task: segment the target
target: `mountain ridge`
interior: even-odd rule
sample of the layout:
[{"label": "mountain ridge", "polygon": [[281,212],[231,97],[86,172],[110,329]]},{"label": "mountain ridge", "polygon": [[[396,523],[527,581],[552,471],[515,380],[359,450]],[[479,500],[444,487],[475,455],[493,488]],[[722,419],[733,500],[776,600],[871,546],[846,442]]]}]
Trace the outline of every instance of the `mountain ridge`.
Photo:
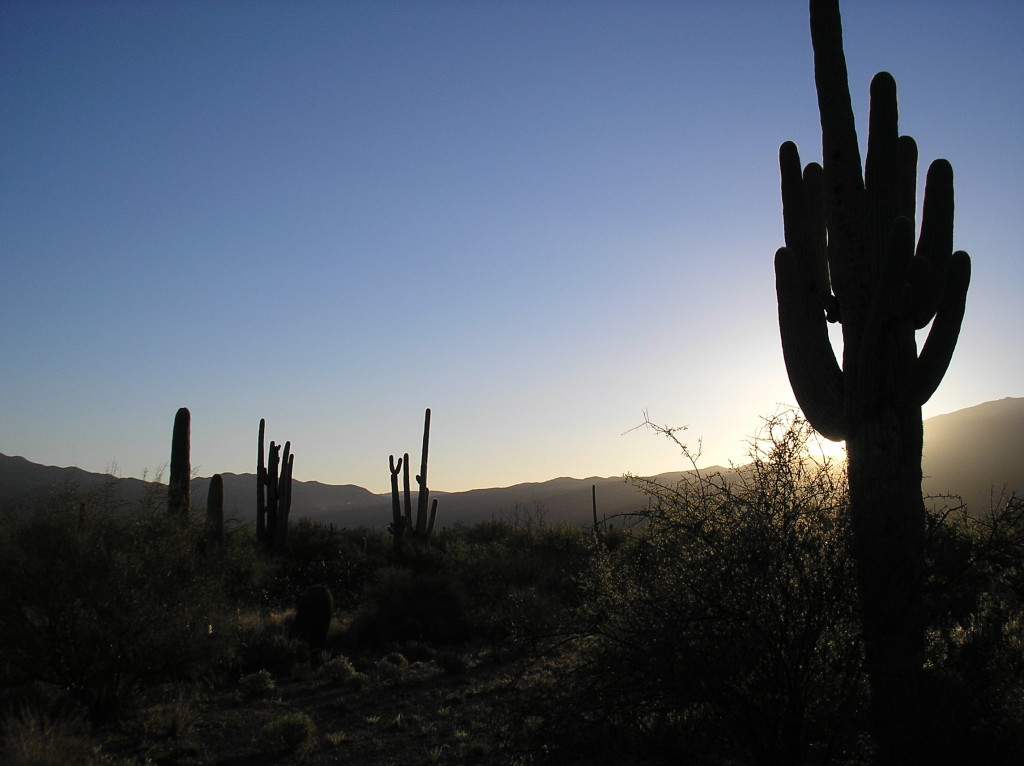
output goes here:
[{"label": "mountain ridge", "polygon": [[[971,512],[986,511],[992,498],[1005,490],[1024,494],[1024,398],[1005,397],[925,420],[924,494],[938,497],[931,502],[941,506],[945,495],[960,495]],[[439,500],[438,523],[443,526],[458,523],[470,524],[495,518],[523,522],[527,520],[587,524],[592,520],[592,487],[596,487],[598,515],[610,517],[643,509],[647,496],[623,477],[592,476],[580,479],[560,475],[549,480],[452,492],[430,490]],[[116,486],[118,496],[129,504],[160,485],[138,479],[91,473],[75,467],[43,466],[19,456],[0,455],[0,499],[7,507],[30,508],[46,495],[67,487],[86,490],[108,485]],[[293,482],[292,519],[307,517],[345,527],[385,527],[391,519],[391,493],[377,494],[353,484],[332,485],[317,481]],[[245,523],[255,516],[255,474],[223,473],[226,514]],[[193,504],[204,507],[210,478],[198,477],[192,480]],[[667,484],[675,483],[688,471],[679,470],[648,477]],[[715,466],[699,469],[704,473],[732,470]]]}]

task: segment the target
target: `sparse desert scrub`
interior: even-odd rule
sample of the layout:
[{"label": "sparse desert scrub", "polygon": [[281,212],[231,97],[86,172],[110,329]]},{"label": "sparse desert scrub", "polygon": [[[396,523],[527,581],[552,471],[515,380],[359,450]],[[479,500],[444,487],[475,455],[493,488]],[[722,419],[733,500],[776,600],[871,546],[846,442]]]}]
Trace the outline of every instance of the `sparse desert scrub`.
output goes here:
[{"label": "sparse desert scrub", "polygon": [[339,656],[328,660],[321,665],[316,671],[317,677],[327,683],[340,684],[344,684],[351,683],[358,674],[358,672],[350,659],[344,656]]},{"label": "sparse desert scrub", "polygon": [[306,752],[316,747],[317,728],[313,720],[306,713],[297,711],[281,716],[263,726],[258,737],[270,747],[283,747],[292,752]]},{"label": "sparse desert scrub", "polygon": [[232,631],[231,649],[233,661],[238,673],[248,674],[263,670],[286,675],[292,673],[298,665],[308,657],[308,648],[300,641],[292,637],[290,627],[293,615],[287,612],[250,612],[237,618]]},{"label": "sparse desert scrub", "polygon": [[916,723],[937,752],[952,760],[1010,764],[1017,762],[1024,749],[1024,499],[1012,495],[999,497],[986,514],[968,515],[961,506],[930,516],[926,553],[927,588],[924,600],[929,621],[924,693]]},{"label": "sparse desert scrub", "polygon": [[845,487],[838,472],[812,459],[805,448],[810,429],[799,419],[771,420],[752,454],[753,464],[733,479],[696,473],[672,487],[641,481],[652,502],[623,542],[612,551],[595,544],[591,568],[579,579],[584,598],[575,622],[559,640],[571,640],[567,667],[555,667],[534,686],[532,713],[543,716],[536,729],[555,761],[573,758],[607,764],[644,756],[657,763],[706,758],[747,763],[803,763],[846,744],[844,726],[858,719],[863,701],[853,575],[849,561]]},{"label": "sparse desert scrub", "polygon": [[88,735],[88,728],[83,721],[72,716],[55,717],[26,707],[16,712],[9,713],[0,723],[0,734],[2,741],[0,748],[1,761],[7,766],[92,766],[98,763],[96,742]]},{"label": "sparse desert scrub", "polygon": [[396,568],[382,571],[378,582],[368,588],[350,629],[353,639],[362,644],[375,645],[416,640],[445,643],[461,640],[469,636],[470,627],[463,584],[450,574],[422,574],[406,569]]},{"label": "sparse desert scrub", "polygon": [[577,575],[587,566],[591,554],[586,533],[581,529],[561,524],[550,526],[540,523],[527,527],[516,527],[504,519],[443,531],[439,541],[447,567],[460,581],[472,585],[467,591],[469,605],[478,634],[494,640],[518,640],[532,635],[548,633],[562,618],[567,608],[575,608],[578,603]]},{"label": "sparse desert scrub", "polygon": [[86,512],[51,507],[28,518],[4,517],[0,529],[0,632],[5,687],[15,687],[35,680],[57,685],[87,707],[91,717],[98,720],[119,712],[129,704],[140,685],[196,675],[216,665],[223,655],[225,638],[211,628],[224,609],[217,575],[199,554],[200,532],[163,514],[118,516],[98,510]]}]

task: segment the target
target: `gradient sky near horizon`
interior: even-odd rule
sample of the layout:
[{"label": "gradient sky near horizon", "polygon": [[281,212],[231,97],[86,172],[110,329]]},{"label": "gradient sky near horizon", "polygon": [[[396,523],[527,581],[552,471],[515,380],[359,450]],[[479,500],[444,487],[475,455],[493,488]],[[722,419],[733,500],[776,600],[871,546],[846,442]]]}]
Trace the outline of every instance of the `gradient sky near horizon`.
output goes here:
[{"label": "gradient sky near horizon", "polygon": [[[296,479],[388,489],[387,455],[419,452],[424,407],[432,407],[430,485],[445,492],[572,476],[651,474],[686,467],[670,442],[638,426],[645,410],[654,423],[688,427],[684,441],[703,444],[702,466],[741,459],[761,417],[792,401],[778,339],[772,259],[783,238],[776,151],[783,140],[796,140],[805,163],[821,156],[805,2],[219,2],[4,2],[0,3],[0,368],[0,452],[47,464],[150,477],[167,466],[175,410],[192,410],[192,465],[198,474],[254,471],[258,420],[268,419],[268,439],[292,440]],[[973,279],[959,348],[926,417],[1024,393],[1024,150],[1024,2],[867,1],[843,3],[844,33],[854,106],[863,146],[870,76],[892,71],[900,88],[901,130],[919,141],[921,178],[929,160],[946,156],[956,171],[956,247],[972,253]]]}]

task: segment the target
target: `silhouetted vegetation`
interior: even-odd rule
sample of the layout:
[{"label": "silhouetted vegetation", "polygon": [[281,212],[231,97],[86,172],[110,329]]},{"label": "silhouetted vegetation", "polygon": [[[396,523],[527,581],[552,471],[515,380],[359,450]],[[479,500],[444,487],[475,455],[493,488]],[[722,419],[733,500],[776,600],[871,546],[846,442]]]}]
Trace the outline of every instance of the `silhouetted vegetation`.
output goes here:
[{"label": "silhouetted vegetation", "polygon": [[[802,164],[795,144],[786,141],[780,150],[785,243],[775,256],[779,324],[786,366],[796,399],[813,427],[826,438],[846,442],[853,541],[866,665],[871,686],[871,719],[874,738],[885,746],[879,758],[886,763],[920,762],[922,750],[934,744],[934,738],[916,740],[913,720],[929,683],[925,664],[927,619],[923,596],[926,517],[921,488],[923,432],[921,408],[938,387],[948,367],[959,336],[971,271],[970,256],[953,248],[954,201],[952,168],[947,160],[934,160],[927,173],[918,242],[914,246],[918,148],[911,136],[899,136],[896,82],[888,72],[878,73],[871,82],[867,156],[862,166],[849,89],[838,0],[811,0],[810,19],[822,137],[823,163]],[[840,364],[829,338],[828,322],[841,324],[843,348]],[[927,328],[927,339],[918,353],[915,332]]]},{"label": "silhouetted vegetation", "polygon": [[[142,751],[160,763],[201,763],[226,758],[298,758],[309,763],[350,762],[551,763],[872,763],[877,755],[872,739],[844,473],[809,451],[810,426],[786,414],[768,420],[747,466],[729,474],[690,472],[674,487],[635,477],[650,503],[597,539],[589,528],[546,525],[544,509],[511,509],[508,519],[441,530],[395,565],[392,538],[384,530],[340,530],[306,519],[293,524],[285,546],[269,558],[249,525],[224,524],[223,558],[211,557],[205,511],[197,508],[187,524],[166,513],[166,488],[157,483],[139,508],[127,513],[106,488],[79,499],[68,487],[35,513],[0,516],[0,714],[4,729],[4,763],[98,763],[130,763]],[[933,744],[921,752],[926,762],[1012,763],[1024,744],[1024,502],[1010,496],[982,518],[954,510],[929,517],[926,560],[927,673],[910,735]]]}]

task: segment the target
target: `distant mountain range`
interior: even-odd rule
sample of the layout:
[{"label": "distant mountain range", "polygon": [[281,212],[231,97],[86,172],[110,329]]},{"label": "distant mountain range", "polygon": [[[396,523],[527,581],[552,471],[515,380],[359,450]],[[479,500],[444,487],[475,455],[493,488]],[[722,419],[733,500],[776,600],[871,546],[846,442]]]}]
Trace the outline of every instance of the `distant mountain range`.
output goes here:
[{"label": "distant mountain range", "polygon": [[[959,495],[973,512],[988,510],[991,498],[1006,490],[1024,494],[1024,398],[1006,398],[925,420],[924,489],[926,495]],[[448,493],[431,490],[439,500],[438,525],[445,526],[460,522],[470,524],[489,519],[532,520],[589,524],[591,519],[592,487],[596,487],[598,515],[610,517],[644,508],[646,496],[621,477],[591,477],[582,479],[562,478],[507,487]],[[113,482],[119,497],[130,503],[140,498],[150,485],[138,479],[119,479],[76,469],[37,465],[19,457],[0,456],[0,503],[7,508],[32,508],[43,496],[69,486],[85,490]],[[378,495],[355,485],[331,485],[315,482],[293,483],[292,518],[308,517],[341,527],[386,527],[391,517],[391,494]],[[244,522],[254,519],[256,488],[254,474],[223,474],[226,514]],[[210,478],[196,478],[192,483],[194,502],[204,506]],[[673,484],[680,478],[682,471],[657,476],[662,483]]]}]

